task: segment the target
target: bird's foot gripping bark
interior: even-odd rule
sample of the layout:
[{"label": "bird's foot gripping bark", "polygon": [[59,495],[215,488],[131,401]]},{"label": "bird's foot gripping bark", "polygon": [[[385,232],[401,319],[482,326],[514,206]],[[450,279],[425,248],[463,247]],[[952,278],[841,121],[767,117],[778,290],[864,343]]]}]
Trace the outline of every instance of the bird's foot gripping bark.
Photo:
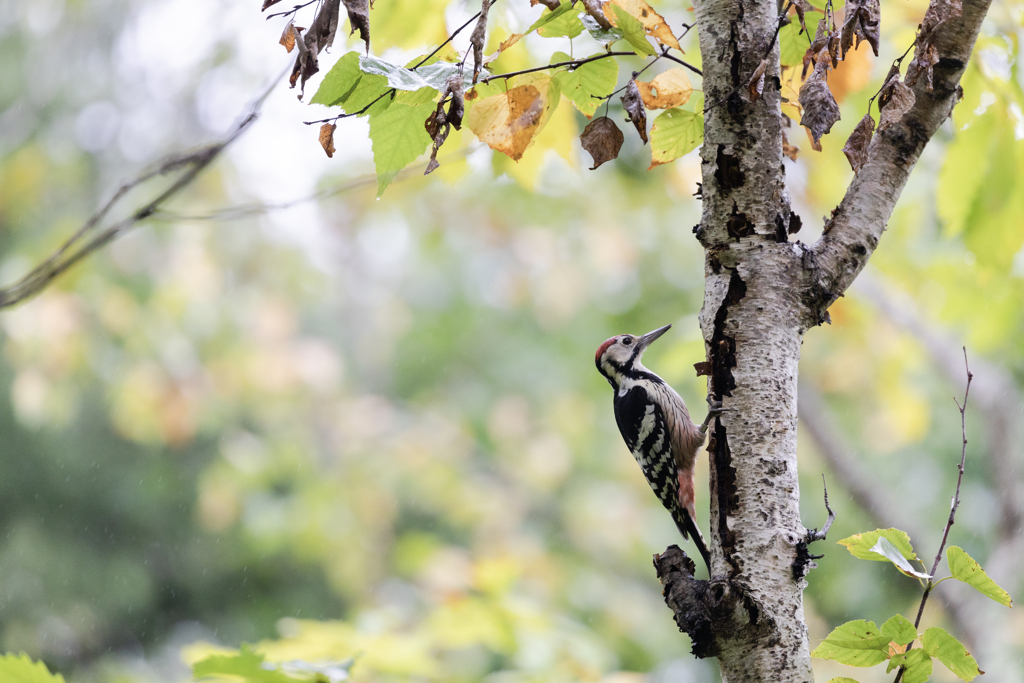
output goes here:
[{"label": "bird's foot gripping bark", "polygon": [[663,593],[666,603],[673,612],[675,620],[681,631],[688,634],[692,643],[692,652],[697,658],[716,657],[725,649],[744,643],[758,643],[776,631],[776,625],[750,593],[739,584],[728,579],[713,578],[708,580],[698,580],[694,577],[695,563],[677,545],[671,545],[664,553],[654,556],[654,565],[664,589]]},{"label": "bird's foot gripping bark", "polygon": [[723,407],[723,401],[715,401],[708,395],[707,400],[709,407],[709,411],[703,422],[699,428],[702,434],[706,433],[711,420],[730,410]]}]

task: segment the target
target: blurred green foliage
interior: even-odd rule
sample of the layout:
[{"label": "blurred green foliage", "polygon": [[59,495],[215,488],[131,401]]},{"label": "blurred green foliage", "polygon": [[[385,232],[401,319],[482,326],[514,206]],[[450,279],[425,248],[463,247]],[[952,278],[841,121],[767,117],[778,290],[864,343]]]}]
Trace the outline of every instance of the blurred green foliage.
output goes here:
[{"label": "blurred green foliage", "polygon": [[[227,221],[168,219],[127,236],[22,307],[0,312],[0,648],[41,658],[74,681],[173,681],[191,678],[185,663],[250,642],[267,661],[355,659],[353,680],[399,680],[413,674],[450,680],[716,681],[714,664],[693,660],[662,601],[649,558],[679,538],[614,430],[608,391],[590,361],[597,344],[613,334],[676,325],[649,353],[649,365],[674,385],[699,416],[705,387],[691,366],[705,356],[696,318],[703,296],[703,255],[690,230],[700,219],[697,154],[647,173],[647,152],[628,140],[619,160],[590,173],[573,138],[552,137],[517,164],[479,152],[449,160],[431,177],[400,176],[380,203],[367,186],[302,209]],[[7,5],[0,24],[0,272],[4,285],[51,249],[139,164],[211,136],[209,74],[222,73],[258,91],[258,50],[281,50],[264,36],[254,7],[112,1],[55,3],[50,14]],[[1015,182],[1024,128],[1017,59],[1020,4],[996,6],[964,82],[965,97],[915,173],[867,274],[905,295],[927,323],[1019,386],[1024,378],[1021,183]],[[845,451],[924,536],[911,539],[923,557],[936,547],[955,479],[961,436],[950,396],[963,390],[943,375],[922,341],[855,288],[831,309],[832,325],[807,334],[801,378],[823,395]],[[909,43],[926,3],[883,7],[884,55],[848,72],[842,119],[818,155],[791,133],[801,158],[787,167],[805,242],[812,242],[851,175],[840,149],[892,59]],[[878,563],[857,562],[830,541],[808,579],[805,608],[814,647],[840,622],[911,614],[919,597],[915,584]],[[1019,530],[1000,513],[1000,478],[991,467],[989,424],[972,407],[964,501],[950,540],[983,562],[1007,548]],[[800,450],[805,525],[823,521],[819,476],[827,476],[839,539],[877,526],[803,433]],[[246,172],[245,137],[238,157],[228,157],[173,208],[186,216],[269,196]],[[971,650],[999,681],[1020,680],[1021,626],[1012,612],[991,612],[974,596],[982,643],[998,643],[1001,658]],[[415,13],[396,0],[375,8],[375,35],[413,49],[445,37],[436,0]],[[166,72],[136,57],[158,18],[181,15],[183,27],[237,26],[167,60]],[[325,173],[294,163],[324,189],[373,167],[355,151]],[[84,112],[97,101],[111,103],[120,124],[103,147]],[[271,135],[287,135],[308,112],[279,105]],[[565,114],[545,130],[578,132],[585,121]],[[366,133],[354,122],[337,130],[338,148]],[[946,610],[934,600],[922,627],[945,624]],[[515,28],[517,8],[493,9],[492,21]],[[1022,585],[1016,574],[992,577],[1015,595]],[[688,17],[681,3],[664,2],[670,22]],[[707,519],[707,494],[698,489],[698,517]],[[314,129],[300,138],[318,153]],[[843,674],[823,661],[819,676]],[[683,45],[697,60],[694,34]]]}]

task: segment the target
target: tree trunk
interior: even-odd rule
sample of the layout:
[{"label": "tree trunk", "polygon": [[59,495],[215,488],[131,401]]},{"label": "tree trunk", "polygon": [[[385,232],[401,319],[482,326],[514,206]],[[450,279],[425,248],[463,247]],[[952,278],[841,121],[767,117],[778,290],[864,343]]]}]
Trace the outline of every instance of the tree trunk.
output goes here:
[{"label": "tree trunk", "polygon": [[[874,250],[908,176],[928,140],[947,117],[959,96],[959,82],[990,0],[964,0],[963,16],[944,22],[935,33],[940,59],[929,91],[922,77],[914,87],[917,103],[901,121],[875,136],[862,167],[818,243],[810,247],[788,240],[800,222],[790,211],[782,152],[778,44],[773,39],[780,11],[774,2],[739,3],[734,0],[694,0],[704,70],[705,134],[702,152],[702,221],[695,231],[706,252],[706,288],[700,321],[706,345],[710,395],[727,409],[711,428],[708,450],[710,460],[712,577],[707,582],[694,580],[692,561],[673,547],[654,561],[679,627],[691,636],[695,655],[718,657],[723,681],[813,682],[802,600],[806,572],[814,567],[807,544],[816,538],[800,523],[797,463],[797,385],[799,356],[804,332],[828,320],[827,308],[852,282]],[[762,96],[751,103],[747,83],[763,58],[767,60]]]}]

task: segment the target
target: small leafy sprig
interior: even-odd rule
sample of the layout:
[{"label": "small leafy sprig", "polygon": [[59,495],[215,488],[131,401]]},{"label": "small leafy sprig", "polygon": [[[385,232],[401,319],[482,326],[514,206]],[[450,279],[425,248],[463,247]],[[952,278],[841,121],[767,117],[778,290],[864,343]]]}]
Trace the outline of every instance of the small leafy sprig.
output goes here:
[{"label": "small leafy sprig", "polygon": [[[811,654],[816,657],[859,667],[873,666],[888,661],[887,672],[898,669],[894,683],[924,683],[932,674],[934,658],[938,660],[963,681],[970,681],[982,673],[976,661],[960,641],[940,627],[929,627],[923,634],[918,631],[926,603],[933,589],[941,582],[953,578],[971,586],[987,597],[1007,607],[1013,606],[1009,594],[987,575],[979,563],[956,545],[945,550],[950,575],[936,581],[935,577],[960,501],[960,493],[966,460],[967,440],[965,418],[972,377],[964,350],[967,384],[962,404],[954,398],[961,416],[962,451],[958,469],[958,480],[938,551],[929,573],[915,554],[908,534],[896,528],[879,529],[854,535],[840,541],[854,557],[865,560],[889,562],[903,574],[917,579],[924,589],[914,623],[900,615],[894,615],[878,628],[874,622],[863,620],[850,621],[834,629]],[[828,683],[857,683],[853,678],[832,678]],[[913,562],[921,564],[922,570],[914,569]],[[920,648],[913,647],[918,640]]]}]

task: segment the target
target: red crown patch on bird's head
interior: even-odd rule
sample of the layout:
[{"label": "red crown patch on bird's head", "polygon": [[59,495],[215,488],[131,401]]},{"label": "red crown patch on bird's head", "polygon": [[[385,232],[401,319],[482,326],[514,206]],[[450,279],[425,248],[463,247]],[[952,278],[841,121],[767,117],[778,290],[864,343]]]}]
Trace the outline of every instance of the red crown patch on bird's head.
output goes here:
[{"label": "red crown patch on bird's head", "polygon": [[612,345],[617,339],[617,337],[612,337],[607,340],[600,345],[595,355],[595,362],[600,363],[601,357],[608,347]]}]

